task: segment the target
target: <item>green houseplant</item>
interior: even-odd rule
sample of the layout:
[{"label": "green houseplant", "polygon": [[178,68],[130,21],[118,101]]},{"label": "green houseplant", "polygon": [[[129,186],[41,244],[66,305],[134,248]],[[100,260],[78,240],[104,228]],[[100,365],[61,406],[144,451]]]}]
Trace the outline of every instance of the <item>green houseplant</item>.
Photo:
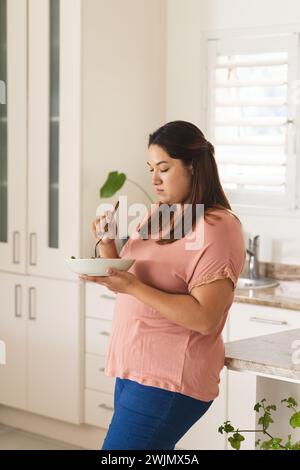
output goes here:
[{"label": "green houseplant", "polygon": [[111,171],[108,175],[106,180],[99,190],[99,194],[100,198],[107,198],[111,197],[119,190],[123,187],[126,181],[130,182],[140,189],[146,196],[150,201],[151,203],[155,203],[146,191],[145,191],[143,187],[134,181],[128,178],[125,173],[120,173],[117,171]]},{"label": "green houseplant", "polygon": [[[300,441],[292,442],[292,438],[289,434],[286,443],[284,443],[282,438],[273,436],[269,431],[270,424],[274,422],[272,416],[272,412],[277,410],[276,405],[266,405],[266,398],[255,404],[254,409],[257,413],[261,414],[258,421],[258,425],[262,428],[251,430],[240,430],[232,425],[230,421],[224,422],[222,426],[220,426],[218,430],[221,434],[225,433],[230,435],[228,440],[232,448],[236,450],[240,450],[242,442],[246,439],[245,438],[242,433],[248,433],[253,432],[262,433],[262,436],[267,437],[267,440],[258,439],[255,444],[256,449],[265,450],[300,450]],[[285,404],[288,408],[292,410],[292,414],[289,420],[289,425],[294,429],[300,427],[300,412],[297,408],[298,405],[296,401],[293,397],[289,397],[289,398],[281,400],[281,404]]]}]

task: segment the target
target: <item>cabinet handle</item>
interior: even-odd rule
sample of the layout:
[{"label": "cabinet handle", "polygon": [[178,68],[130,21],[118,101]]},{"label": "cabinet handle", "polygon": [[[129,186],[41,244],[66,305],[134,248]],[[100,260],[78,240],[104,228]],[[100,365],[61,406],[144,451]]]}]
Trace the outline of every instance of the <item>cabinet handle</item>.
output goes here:
[{"label": "cabinet handle", "polygon": [[114,408],[107,405],[103,403],[101,404],[99,404],[98,407],[106,410],[113,411],[114,409]]},{"label": "cabinet handle", "polygon": [[20,298],[21,292],[21,286],[22,285],[19,284],[15,285],[15,293],[14,291],[15,298],[15,317],[20,318],[22,317],[21,306],[21,302]]},{"label": "cabinet handle", "polygon": [[20,262],[20,232],[18,231],[13,231],[13,264],[19,264]]},{"label": "cabinet handle", "polygon": [[250,321],[254,322],[263,323],[264,323],[276,325],[287,325],[288,323],[287,321],[279,320],[274,320],[266,318],[252,317],[251,316]]},{"label": "cabinet handle", "polygon": [[[29,319],[32,320],[36,320],[36,296],[35,294],[36,290],[34,287],[30,287],[29,290]],[[34,292],[34,297],[33,295]]]},{"label": "cabinet handle", "polygon": [[100,367],[102,368],[99,368],[99,372],[104,372],[105,368],[104,367]]},{"label": "cabinet handle", "polygon": [[[30,240],[29,241],[29,263],[31,266],[35,266],[37,263],[37,248],[36,250],[37,244],[37,237],[36,233],[32,232],[29,236]],[[34,244],[33,242],[34,239]]]},{"label": "cabinet handle", "polygon": [[102,331],[98,333],[100,334],[99,335],[107,336],[111,335],[106,331]]},{"label": "cabinet handle", "polygon": [[116,297],[111,295],[105,294],[101,294],[100,297],[101,298],[112,300],[116,300]]}]

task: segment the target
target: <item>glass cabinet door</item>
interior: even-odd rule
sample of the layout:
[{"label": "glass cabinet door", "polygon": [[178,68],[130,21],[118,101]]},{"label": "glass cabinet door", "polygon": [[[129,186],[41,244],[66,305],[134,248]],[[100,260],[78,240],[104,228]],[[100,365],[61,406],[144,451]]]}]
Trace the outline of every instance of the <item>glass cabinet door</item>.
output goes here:
[{"label": "glass cabinet door", "polygon": [[7,105],[6,101],[7,73],[7,0],[0,0],[0,242],[7,242],[8,237],[7,216],[8,209],[7,204]]},{"label": "glass cabinet door", "polygon": [[48,242],[49,247],[55,248],[59,248],[59,90],[59,75],[60,69],[59,65],[60,51],[60,37],[59,33],[60,25],[60,17],[59,12],[60,0],[51,0],[50,5],[50,62],[49,66],[50,70],[49,74],[50,78],[50,116],[49,139],[49,218],[48,225],[49,229]]}]

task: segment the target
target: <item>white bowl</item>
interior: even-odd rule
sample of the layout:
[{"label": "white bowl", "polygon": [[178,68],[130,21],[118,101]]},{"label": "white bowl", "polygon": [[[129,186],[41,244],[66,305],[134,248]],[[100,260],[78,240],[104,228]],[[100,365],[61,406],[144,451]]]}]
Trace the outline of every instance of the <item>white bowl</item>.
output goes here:
[{"label": "white bowl", "polygon": [[131,267],[135,260],[133,259],[127,259],[111,258],[113,259],[105,258],[89,259],[77,258],[73,259],[71,258],[65,259],[65,260],[69,267],[74,273],[79,274],[84,274],[92,276],[108,276],[106,270],[111,267],[124,271],[126,271]]}]

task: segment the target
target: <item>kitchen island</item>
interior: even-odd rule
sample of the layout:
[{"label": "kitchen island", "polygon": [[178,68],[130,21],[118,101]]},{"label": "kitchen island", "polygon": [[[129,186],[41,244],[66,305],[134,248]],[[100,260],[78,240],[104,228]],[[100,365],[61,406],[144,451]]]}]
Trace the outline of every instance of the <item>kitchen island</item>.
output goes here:
[{"label": "kitchen island", "polygon": [[251,372],[257,375],[274,378],[287,381],[300,383],[300,329],[287,330],[288,331],[230,342],[225,344],[225,364],[228,369],[236,371]]},{"label": "kitchen island", "polygon": [[[261,429],[257,424],[258,415],[253,408],[255,403],[265,398],[268,404],[276,404],[277,410],[274,414],[274,423],[270,427],[271,433],[286,440],[289,433],[295,441],[300,439],[300,429],[293,430],[289,425],[290,410],[283,406],[280,401],[291,396],[295,398],[300,408],[300,328],[275,333],[225,343],[225,364],[230,373],[236,375],[235,380],[240,381],[243,392],[237,398],[235,395],[233,406],[229,407],[227,419],[236,427],[243,429]],[[242,447],[246,449],[255,449],[255,439],[262,438],[262,433],[245,433],[246,440]],[[233,410],[238,410],[238,413],[233,413]]]}]

